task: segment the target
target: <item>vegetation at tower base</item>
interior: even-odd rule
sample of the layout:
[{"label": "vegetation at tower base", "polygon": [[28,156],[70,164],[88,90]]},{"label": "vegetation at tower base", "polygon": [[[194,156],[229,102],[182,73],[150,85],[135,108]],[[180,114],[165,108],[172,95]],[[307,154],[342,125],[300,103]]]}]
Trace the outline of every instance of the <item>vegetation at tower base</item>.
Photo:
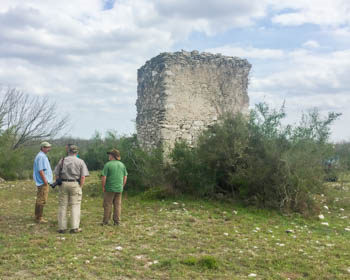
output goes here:
[{"label": "vegetation at tower base", "polygon": [[[325,163],[332,159],[337,159],[332,166],[332,178],[341,178],[338,172],[349,169],[350,155],[348,142],[335,145],[329,143],[330,127],[340,114],[330,113],[323,119],[316,109],[303,115],[298,125],[281,125],[286,115],[283,107],[279,110],[272,110],[265,103],[257,104],[249,116],[237,114],[233,117],[225,114],[217,123],[202,132],[193,148],[182,142],[178,142],[170,154],[169,160],[164,160],[161,148],[145,151],[141,148],[135,136],[118,136],[116,132],[110,131],[103,137],[98,132],[90,140],[78,139],[52,139],[53,147],[48,155],[52,165],[55,166],[60,158],[65,155],[65,145],[70,142],[80,146],[79,156],[86,161],[89,170],[101,170],[108,158],[106,152],[115,146],[119,149],[129,174],[127,188],[128,192],[142,192],[146,190],[160,198],[181,193],[204,197],[240,200],[248,204],[288,211],[294,211],[310,214],[317,212],[318,206],[314,196],[323,192],[324,179],[330,178],[330,174],[325,172]],[[33,158],[38,151],[38,143],[28,146],[12,150],[8,138],[12,134],[1,133],[0,138],[0,176],[6,180],[20,178],[31,178]],[[92,190],[97,196],[101,194],[99,184]]]},{"label": "vegetation at tower base", "polygon": [[330,134],[330,126],[340,114],[330,113],[323,119],[316,109],[303,116],[298,126],[282,126],[282,120],[286,116],[283,105],[279,111],[272,110],[264,103],[259,103],[251,113],[248,119],[240,114],[233,116],[225,116],[222,121],[209,128],[201,135],[195,148],[190,148],[184,143],[177,143],[171,155],[172,163],[172,176],[175,189],[198,195],[233,197],[240,199],[249,204],[265,207],[301,212],[310,214],[318,209],[313,196],[322,193],[323,189],[325,173],[323,162],[334,154],[334,147],[328,142]]}]

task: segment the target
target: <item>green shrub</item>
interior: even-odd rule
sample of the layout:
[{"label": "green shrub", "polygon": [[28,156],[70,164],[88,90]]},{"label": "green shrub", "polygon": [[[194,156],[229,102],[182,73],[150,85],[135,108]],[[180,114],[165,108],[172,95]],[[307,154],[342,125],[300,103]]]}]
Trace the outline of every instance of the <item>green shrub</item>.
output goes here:
[{"label": "green shrub", "polygon": [[218,261],[214,257],[210,256],[204,256],[198,260],[198,266],[202,268],[209,269],[218,269],[219,265]]},{"label": "green shrub", "polygon": [[177,143],[171,154],[172,168],[171,174],[174,188],[184,192],[201,195],[212,195],[219,193],[241,199],[247,203],[265,207],[297,211],[305,213],[312,212],[318,207],[315,203],[312,196],[323,191],[324,167],[323,162],[334,153],[333,146],[327,143],[330,132],[329,125],[339,116],[331,112],[326,119],[322,119],[316,110],[312,111],[307,115],[303,115],[302,120],[298,126],[283,126],[282,121],[285,115],[283,106],[280,111],[272,110],[265,104],[258,104],[249,117],[247,118],[239,114],[235,116],[226,116],[218,123],[203,133],[195,148],[190,148],[184,143]]},{"label": "green shrub", "polygon": [[164,166],[163,155],[161,149],[155,149],[149,152],[144,151],[138,146],[137,141],[135,136],[133,139],[128,139],[132,142],[124,143],[124,145],[132,143],[133,145],[129,146],[129,148],[122,145],[120,149],[124,149],[124,160],[122,160],[125,164],[127,168],[128,172],[128,188],[131,192],[134,191],[143,191],[155,187],[164,185]]},{"label": "green shrub", "polygon": [[176,143],[175,147],[170,156],[172,160],[175,171],[178,175],[176,188],[186,192],[204,195],[210,195],[218,191],[226,193],[234,193],[235,189],[240,178],[236,176],[237,172],[241,169],[244,159],[243,157],[248,143],[248,129],[246,121],[242,115],[237,115],[236,118],[226,118],[222,124],[213,126],[206,131],[199,137],[197,145],[195,149],[190,148],[184,143]]},{"label": "green shrub", "polygon": [[89,170],[101,170],[106,162],[107,162],[108,158],[107,154],[108,148],[104,141],[99,133],[96,132],[94,136],[90,139],[89,144],[86,151],[82,152],[79,154],[82,159],[84,159],[85,163],[86,163]]},{"label": "green shrub", "polygon": [[205,256],[198,259],[194,257],[189,257],[181,261],[180,263],[189,266],[197,266],[202,269],[218,269],[219,265],[219,262],[214,257],[210,256]]},{"label": "green shrub", "polygon": [[189,257],[185,259],[184,259],[179,263],[181,263],[185,265],[191,266],[195,266],[198,262],[198,260],[194,257]]},{"label": "green shrub", "polygon": [[7,180],[13,180],[25,178],[29,175],[25,171],[24,167],[26,162],[23,158],[23,147],[15,150],[12,149],[12,139],[11,141],[12,133],[3,132],[0,136],[0,177]]},{"label": "green shrub", "polygon": [[176,143],[175,147],[171,153],[172,163],[169,167],[170,171],[167,177],[172,183],[174,189],[178,191],[194,194],[199,194],[204,195],[213,193],[215,186],[215,177],[211,175],[211,170],[208,170],[207,166],[203,165],[200,161],[197,155],[198,151],[187,146],[184,142],[179,142],[181,143]]},{"label": "green shrub", "polygon": [[109,131],[104,138],[98,133],[93,136],[86,148],[80,155],[85,161],[90,171],[91,170],[102,170],[104,165],[108,160],[107,152],[113,148],[117,148],[121,154],[121,160],[126,166],[128,173],[128,178],[126,188],[129,192],[136,192],[145,190],[149,188],[163,184],[164,180],[163,172],[164,168],[162,151],[159,149],[155,149],[149,152],[143,150],[138,146],[136,135],[129,137],[124,136],[118,137],[115,132]]}]

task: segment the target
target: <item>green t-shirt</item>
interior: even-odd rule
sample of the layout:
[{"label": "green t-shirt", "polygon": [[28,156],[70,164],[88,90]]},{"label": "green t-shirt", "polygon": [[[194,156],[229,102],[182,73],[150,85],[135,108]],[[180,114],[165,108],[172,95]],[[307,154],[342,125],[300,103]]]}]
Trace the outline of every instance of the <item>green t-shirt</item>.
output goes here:
[{"label": "green t-shirt", "polygon": [[106,176],[106,180],[105,191],[108,192],[116,192],[120,193],[123,192],[123,182],[124,176],[128,175],[125,165],[120,161],[116,160],[111,160],[105,164],[103,169],[102,172],[102,176]]}]

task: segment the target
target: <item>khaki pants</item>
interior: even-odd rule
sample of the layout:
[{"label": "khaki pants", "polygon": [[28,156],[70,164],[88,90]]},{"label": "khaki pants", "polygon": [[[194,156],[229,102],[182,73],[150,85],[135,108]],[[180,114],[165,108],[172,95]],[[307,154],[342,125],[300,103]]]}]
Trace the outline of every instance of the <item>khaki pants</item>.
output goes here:
[{"label": "khaki pants", "polygon": [[108,192],[104,192],[104,199],[103,203],[104,211],[103,223],[108,225],[109,219],[110,221],[112,206],[113,208],[113,220],[115,224],[120,224],[121,218],[121,209],[122,197],[122,193]]},{"label": "khaki pants", "polygon": [[36,205],[44,206],[46,204],[48,197],[49,189],[49,185],[47,185],[43,184],[43,185],[37,187],[37,192]]},{"label": "khaki pants", "polygon": [[37,195],[35,207],[35,218],[36,222],[39,222],[44,221],[43,216],[43,209],[45,204],[46,204],[48,197],[49,190],[49,186],[44,184],[42,185],[37,187]]},{"label": "khaki pants", "polygon": [[62,184],[59,188],[59,203],[58,220],[58,224],[59,230],[67,230],[67,212],[68,204],[71,208],[71,229],[78,229],[80,224],[81,207],[82,195],[82,189],[78,182],[62,182]]}]

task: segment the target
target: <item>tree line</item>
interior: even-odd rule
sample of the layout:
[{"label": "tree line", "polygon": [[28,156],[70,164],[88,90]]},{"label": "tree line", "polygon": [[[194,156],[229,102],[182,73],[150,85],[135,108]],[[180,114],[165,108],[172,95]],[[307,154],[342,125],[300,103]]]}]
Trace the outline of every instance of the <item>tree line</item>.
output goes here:
[{"label": "tree line", "polygon": [[[162,196],[180,194],[186,194],[211,198],[238,200],[244,203],[286,211],[295,211],[303,213],[311,213],[317,210],[318,205],[314,197],[324,192],[325,181],[330,176],[329,172],[344,172],[350,169],[350,143],[331,144],[329,140],[331,126],[341,114],[331,112],[323,118],[316,109],[304,114],[297,125],[283,125],[282,121],[286,116],[283,105],[279,110],[272,109],[265,103],[257,104],[249,116],[237,115],[225,115],[218,123],[204,131],[198,139],[195,147],[190,147],[184,142],[178,142],[167,159],[163,158],[162,147],[146,152],[139,146],[136,135],[128,136],[120,136],[114,131],[110,131],[103,135],[97,132],[89,139],[79,139],[66,137],[54,138],[56,133],[66,127],[68,121],[67,116],[44,123],[44,118],[37,112],[41,105],[48,102],[46,98],[28,101],[29,97],[16,91],[7,93],[0,104],[0,177],[11,179],[31,178],[33,160],[38,150],[38,144],[42,139],[49,140],[54,144],[48,156],[53,167],[65,153],[65,145],[71,143],[80,146],[79,156],[83,158],[90,170],[101,170],[108,159],[106,152],[112,148],[118,148],[129,173],[127,188],[131,191],[141,192],[150,190]],[[38,104],[33,107],[10,106],[16,98],[24,104]],[[36,130],[32,128],[43,125],[56,128],[53,130]],[[23,125],[26,112],[31,116]],[[50,113],[55,112],[55,106],[50,106]]]}]

